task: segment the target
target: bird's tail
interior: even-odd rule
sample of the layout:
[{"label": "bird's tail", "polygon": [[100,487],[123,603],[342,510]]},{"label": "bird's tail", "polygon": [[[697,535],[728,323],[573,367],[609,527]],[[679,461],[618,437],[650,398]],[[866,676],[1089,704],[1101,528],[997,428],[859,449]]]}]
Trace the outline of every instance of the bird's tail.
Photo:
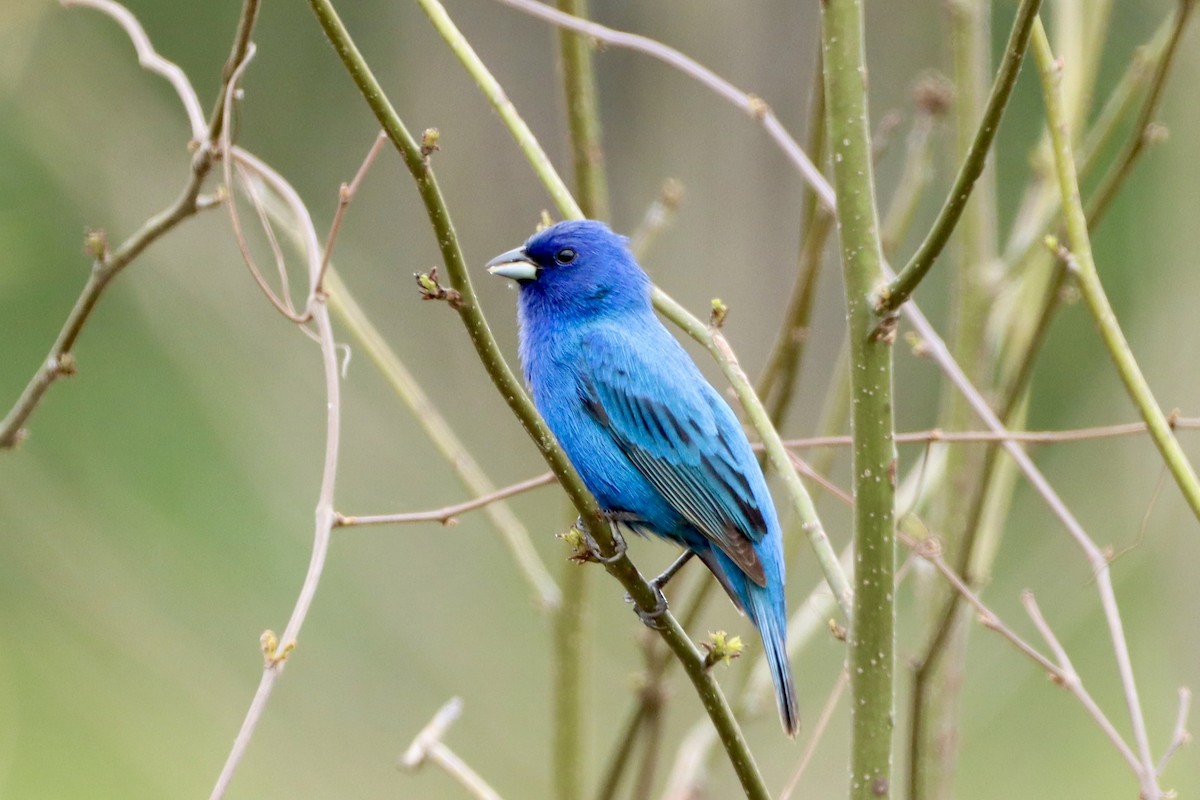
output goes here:
[{"label": "bird's tail", "polygon": [[781,587],[776,587],[776,591],[751,585],[747,594],[746,611],[759,631],[764,646],[764,650],[775,687],[778,707],[783,728],[789,737],[794,737],[798,732],[800,724],[795,690],[786,648],[787,621],[781,597],[772,596],[781,593]]}]

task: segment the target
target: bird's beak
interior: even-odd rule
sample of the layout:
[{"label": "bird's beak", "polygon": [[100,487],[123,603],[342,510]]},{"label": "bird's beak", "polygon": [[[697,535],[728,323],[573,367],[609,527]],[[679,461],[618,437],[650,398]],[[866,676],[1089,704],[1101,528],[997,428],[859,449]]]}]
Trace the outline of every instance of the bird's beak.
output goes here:
[{"label": "bird's beak", "polygon": [[523,248],[516,248],[494,258],[485,265],[490,274],[511,279],[521,283],[537,280],[540,269],[525,253]]}]

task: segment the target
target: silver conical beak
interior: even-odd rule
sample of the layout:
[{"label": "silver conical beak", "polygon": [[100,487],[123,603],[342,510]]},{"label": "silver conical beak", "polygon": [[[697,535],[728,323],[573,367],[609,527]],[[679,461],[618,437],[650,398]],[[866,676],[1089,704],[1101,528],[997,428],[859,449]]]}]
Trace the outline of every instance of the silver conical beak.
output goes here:
[{"label": "silver conical beak", "polygon": [[485,265],[490,274],[522,282],[537,280],[540,269],[525,253],[523,248],[516,248],[494,258]]}]

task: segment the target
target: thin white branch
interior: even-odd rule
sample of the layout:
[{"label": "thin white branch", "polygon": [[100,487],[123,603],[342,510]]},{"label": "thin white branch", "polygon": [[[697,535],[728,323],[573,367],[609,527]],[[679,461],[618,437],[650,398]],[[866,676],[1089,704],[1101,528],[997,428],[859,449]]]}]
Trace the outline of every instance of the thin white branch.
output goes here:
[{"label": "thin white branch", "polygon": [[235,172],[243,192],[251,201],[259,220],[260,226],[267,239],[275,264],[280,287],[279,296],[289,312],[295,316],[295,309],[291,297],[290,281],[286,258],[266,209],[260,184],[249,171],[235,162]]},{"label": "thin white branch", "polygon": [[[1058,662],[1057,680],[1075,696],[1124,758],[1145,789],[1146,781],[1141,762],[1132,750],[1085,689],[1065,650],[1042,615],[1032,592],[1027,590],[1021,594],[1021,600],[1033,622],[1050,648]],[[1150,776],[1152,784],[1154,776]]]},{"label": "thin white branch", "polygon": [[189,79],[179,66],[157,53],[142,26],[132,12],[112,0],[59,0],[64,7],[85,7],[97,10],[113,19],[123,28],[135,49],[139,64],[146,70],[162,76],[172,85],[183,105],[189,121],[193,140],[200,144],[208,138],[208,127],[197,95]]},{"label": "thin white branch", "polygon": [[433,762],[458,782],[472,796],[478,800],[501,800],[499,794],[459,756],[441,740],[451,724],[461,715],[462,701],[455,696],[445,704],[417,736],[401,758],[400,767],[413,773],[428,761]]},{"label": "thin white branch", "polygon": [[295,220],[295,230],[300,232],[299,239],[309,278],[309,296],[307,307],[312,305],[316,291],[317,281],[322,271],[321,261],[323,252],[313,220],[303,200],[291,184],[279,173],[252,153],[234,144],[231,149],[232,154],[238,165],[248,169],[265,183],[289,209]]},{"label": "thin white branch", "polygon": [[1190,689],[1182,686],[1179,690],[1179,704],[1177,717],[1170,744],[1161,759],[1155,773],[1160,776],[1170,760],[1180,748],[1191,740],[1191,734],[1187,727],[1192,695]]}]

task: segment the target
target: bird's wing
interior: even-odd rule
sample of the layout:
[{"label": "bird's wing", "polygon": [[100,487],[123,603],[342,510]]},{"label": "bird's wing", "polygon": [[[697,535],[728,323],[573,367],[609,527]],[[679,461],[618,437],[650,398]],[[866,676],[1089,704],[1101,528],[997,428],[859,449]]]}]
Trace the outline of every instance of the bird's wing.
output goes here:
[{"label": "bird's wing", "polygon": [[759,586],[767,585],[763,568],[754,546],[766,533],[766,521],[735,450],[742,434],[731,412],[690,363],[679,361],[687,357],[672,339],[670,353],[648,354],[631,336],[603,330],[585,338],[582,352],[580,395],[589,412],[605,428],[639,472],[662,494],[669,504],[741,568]]}]

